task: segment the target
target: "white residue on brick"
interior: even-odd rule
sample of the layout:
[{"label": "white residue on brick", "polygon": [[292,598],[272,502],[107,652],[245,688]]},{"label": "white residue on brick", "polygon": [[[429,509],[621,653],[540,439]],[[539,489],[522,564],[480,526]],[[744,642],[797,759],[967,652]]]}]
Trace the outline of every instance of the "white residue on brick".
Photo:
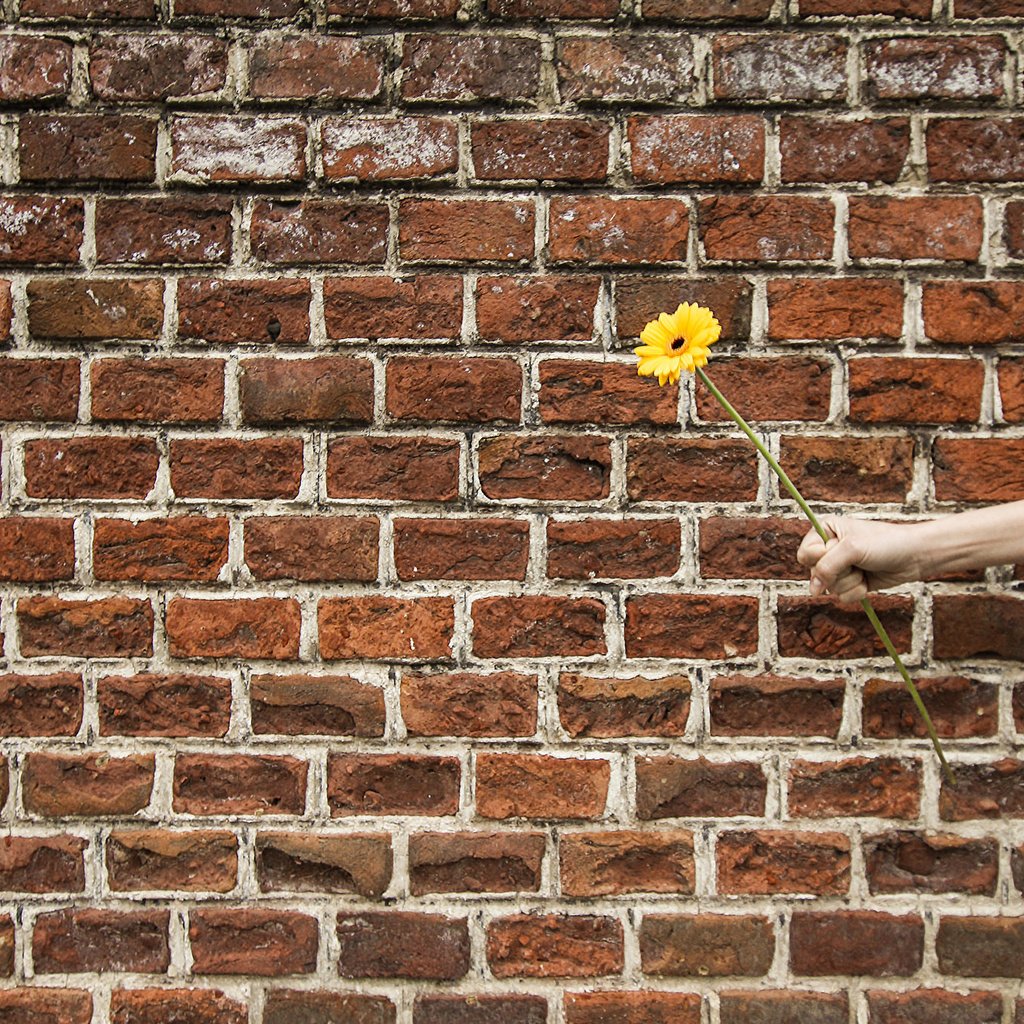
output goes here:
[{"label": "white residue on brick", "polygon": [[382,167],[403,168],[417,166],[433,166],[444,161],[449,151],[425,127],[415,120],[364,120],[324,126],[324,143],[327,159],[337,159],[340,153],[355,150],[349,158],[356,176],[368,167]]}]

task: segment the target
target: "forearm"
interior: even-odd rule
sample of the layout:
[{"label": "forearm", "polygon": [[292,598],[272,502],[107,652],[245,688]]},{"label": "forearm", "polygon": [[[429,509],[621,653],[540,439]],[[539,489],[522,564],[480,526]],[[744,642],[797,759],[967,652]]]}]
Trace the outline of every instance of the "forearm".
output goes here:
[{"label": "forearm", "polygon": [[997,565],[1024,563],[1024,500],[946,516],[914,525],[912,532],[915,558],[919,566],[921,578],[932,578],[953,572],[977,569]]}]

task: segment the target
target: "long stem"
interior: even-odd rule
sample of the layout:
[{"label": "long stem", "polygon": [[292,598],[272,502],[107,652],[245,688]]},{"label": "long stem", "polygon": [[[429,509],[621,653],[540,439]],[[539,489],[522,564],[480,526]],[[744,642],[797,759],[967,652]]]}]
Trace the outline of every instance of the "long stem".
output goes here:
[{"label": "long stem", "polygon": [[[741,416],[712,382],[702,368],[698,367],[696,373],[711,393],[730,417],[752,442],[767,462],[782,484],[797,503],[816,532],[826,542],[832,539],[821,522],[778,462]],[[861,606],[875,630],[885,649],[895,664],[911,697],[925,725],[930,739],[950,784],[955,784],[953,773],[945,757],[932,720],[916,687],[869,599],[865,597],[861,601]]]}]

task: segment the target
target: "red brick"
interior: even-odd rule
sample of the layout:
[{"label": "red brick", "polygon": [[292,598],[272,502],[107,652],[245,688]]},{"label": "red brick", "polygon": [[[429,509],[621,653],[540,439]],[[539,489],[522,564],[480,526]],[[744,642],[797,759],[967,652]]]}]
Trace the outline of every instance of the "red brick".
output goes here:
[{"label": "red brick", "polygon": [[193,960],[192,970],[195,974],[248,975],[275,977],[296,974],[309,974],[315,971],[318,946],[318,923],[315,917],[295,912],[248,909],[203,908],[190,910],[189,939]]},{"label": "red brick", "polygon": [[225,18],[287,18],[299,14],[303,8],[302,0],[175,0],[174,14],[178,17],[195,16]]},{"label": "red brick", "polygon": [[557,262],[616,265],[631,264],[658,264],[668,261],[686,260],[689,219],[689,206],[684,200],[665,198],[612,198],[594,196],[554,197],[550,207],[550,257]]},{"label": "red brick", "polygon": [[38,278],[29,282],[27,288],[29,304],[29,330],[34,338],[77,342],[107,340],[154,340],[160,337],[164,318],[163,283],[160,279],[89,279]]},{"label": "red brick", "polygon": [[473,123],[471,137],[472,155],[475,177],[483,181],[530,180],[580,182],[601,182],[607,178],[610,128],[606,123],[580,118],[553,118],[542,120],[502,120]]},{"label": "red brick", "polygon": [[78,413],[80,380],[80,365],[78,359],[17,358],[4,354],[0,359],[0,420],[9,422],[26,421],[75,422]]},{"label": "red brick", "polygon": [[761,262],[787,260],[824,260],[832,257],[835,211],[831,201],[795,196],[718,196],[700,201],[698,208],[701,242],[707,260],[737,260]]},{"label": "red brick", "polygon": [[54,817],[130,815],[147,807],[152,793],[155,769],[153,755],[136,755],[120,758],[104,753],[95,753],[86,755],[30,753],[25,756],[22,781],[24,805],[27,813]]},{"label": "red brick", "polygon": [[1013,17],[1024,14],[1024,7],[1019,0],[955,0],[954,7],[954,13],[957,18],[980,18]]},{"label": "red brick", "polygon": [[15,970],[15,935],[14,922],[10,915],[1,915],[0,920],[0,974],[6,977],[11,977]]},{"label": "red brick", "polygon": [[486,7],[489,14],[499,18],[593,19],[614,17],[619,9],[614,0],[486,0]]},{"label": "red brick", "polygon": [[544,997],[527,995],[481,996],[471,994],[448,996],[418,996],[414,1008],[413,1024],[485,1024],[499,1020],[504,1024],[543,1024],[547,1020],[548,1004]]},{"label": "red brick", "polygon": [[561,727],[573,738],[585,737],[682,736],[686,730],[690,709],[691,684],[687,677],[678,675],[654,679],[644,677],[622,678],[592,677],[564,671],[559,678],[558,704]]},{"label": "red brick", "polygon": [[523,368],[511,359],[489,358],[456,359],[411,356],[392,358],[387,364],[386,405],[388,416],[400,421],[459,423],[521,422]]},{"label": "red brick", "polygon": [[715,501],[752,501],[758,493],[758,471],[755,451],[748,442],[723,438],[639,438],[630,440],[627,452],[626,483],[630,501],[700,502]]},{"label": "red brick", "polygon": [[781,454],[779,461],[806,499],[833,502],[889,502],[903,504],[913,483],[913,439],[907,436],[841,437],[808,437],[784,435],[780,440]]},{"label": "red brick", "polygon": [[796,562],[795,553],[808,528],[805,520],[774,518],[769,519],[719,516],[699,521],[699,556],[700,576],[705,579],[802,579],[806,573]]},{"label": "red brick", "polygon": [[93,94],[97,99],[109,102],[164,101],[174,97],[204,97],[224,89],[228,66],[228,46],[225,40],[202,34],[173,35],[126,33],[99,36],[90,46],[89,74]]},{"label": "red brick", "polygon": [[552,578],[589,579],[599,578],[642,579],[673,576],[678,570],[680,563],[680,530],[678,521],[673,519],[663,520],[634,519],[604,520],[591,519],[577,522],[549,521],[547,527],[548,576]]},{"label": "red brick", "polygon": [[882,991],[868,991],[867,998],[871,1024],[962,1024],[993,1024],[1002,1017],[1002,1000],[997,992],[975,992],[963,994],[936,989],[919,989],[902,993]]},{"label": "red brick", "polygon": [[572,103],[622,103],[679,102],[687,99],[694,87],[694,60],[692,42],[686,34],[627,34],[608,36],[580,36],[564,37],[558,41],[555,61],[561,100]]},{"label": "red brick", "polygon": [[149,600],[117,596],[80,600],[63,599],[55,596],[21,598],[17,604],[21,655],[28,657],[147,657],[153,653],[153,609]]},{"label": "red brick", "polygon": [[874,16],[921,19],[931,18],[932,8],[929,0],[800,0],[800,15],[806,16],[842,17],[855,16]]},{"label": "red brick", "polygon": [[165,675],[142,673],[130,677],[104,676],[98,680],[97,691],[101,734],[133,736],[225,736],[230,723],[231,685],[228,679],[179,673]]},{"label": "red brick", "polygon": [[945,781],[940,794],[939,808],[942,819],[946,821],[968,821],[976,819],[1017,818],[1024,816],[1024,791],[1021,784],[1024,773],[1024,765],[1021,761],[1007,757],[987,764],[960,764],[956,766],[956,785],[952,787]]},{"label": "red brick", "polygon": [[97,258],[100,263],[119,264],[227,264],[232,249],[231,199],[207,196],[168,197],[121,199],[99,199],[96,205],[95,228]]},{"label": "red brick", "polygon": [[695,993],[610,991],[606,992],[577,992],[564,994],[566,1024],[701,1024],[701,996]]},{"label": "red brick", "polygon": [[372,595],[321,599],[318,609],[320,655],[325,659],[384,659],[445,660],[450,658],[454,627],[454,611],[452,598],[439,596],[415,597],[394,597]]},{"label": "red brick", "polygon": [[16,516],[9,518],[0,518],[0,580],[15,582],[48,582],[71,579],[75,576],[74,520]]},{"label": "red brick", "polygon": [[318,516],[253,517],[245,521],[245,561],[255,579],[266,580],[288,579],[306,582],[345,581],[373,582],[377,579],[378,561],[378,522],[375,518]]},{"label": "red brick", "polygon": [[949,438],[937,438],[932,452],[936,499],[941,501],[982,502],[1013,501],[1024,497],[1024,467],[1021,462],[1022,440],[1017,438]]},{"label": "red brick", "polygon": [[401,685],[402,715],[411,736],[532,736],[537,730],[538,683],[536,677],[512,672],[501,672],[490,674],[466,673],[403,674]]},{"label": "red brick", "polygon": [[382,264],[386,256],[390,216],[387,206],[381,203],[351,202],[328,199],[309,199],[300,201],[274,202],[259,201],[254,205],[251,223],[251,245],[254,256],[260,261],[275,265],[336,263]]},{"label": "red brick", "polygon": [[919,814],[921,783],[921,764],[917,762],[884,757],[857,757],[835,762],[817,762],[798,760],[792,762],[789,779],[789,811],[792,815],[812,818],[833,817],[876,817],[913,819]]},{"label": "red brick", "polygon": [[610,763],[604,759],[554,757],[540,754],[501,754],[479,753],[476,760],[476,809],[480,817],[491,819],[527,818],[548,819],[598,819],[604,815],[610,781]]},{"label": "red brick", "polygon": [[[933,720],[938,736],[957,738],[994,736],[997,728],[997,693],[995,685],[957,676],[919,678],[915,681]],[[870,679],[865,683],[862,716],[864,735],[887,738],[928,736],[926,728],[902,681],[878,679]]]},{"label": "red brick", "polygon": [[536,892],[540,890],[542,866],[547,842],[543,833],[506,833],[464,832],[455,833],[417,834],[410,836],[409,851],[410,888],[413,895],[466,892],[481,893]]},{"label": "red brick", "polygon": [[309,309],[310,289],[308,281],[297,279],[214,280],[185,278],[178,281],[179,338],[201,340],[214,344],[234,345],[240,343],[268,342],[286,344],[300,344],[308,341],[310,329]]},{"label": "red brick", "polygon": [[193,516],[181,516],[167,519],[123,520],[102,518],[95,521],[93,549],[93,569],[96,579],[156,582],[183,580],[196,581],[216,581],[228,557],[228,521],[224,519],[210,519]]},{"label": "red brick", "polygon": [[399,578],[403,580],[437,579],[524,579],[529,555],[529,526],[527,522],[496,519],[396,519],[394,525],[394,559]]},{"label": "red brick", "polygon": [[19,131],[20,174],[22,182],[49,181],[57,182],[144,183],[155,181],[157,119],[146,115],[113,114],[25,114],[20,118]]},{"label": "red brick", "polygon": [[381,39],[346,36],[282,36],[275,34],[256,38],[249,50],[249,94],[260,99],[288,99],[308,101],[371,100],[380,97],[383,81],[385,56]]},{"label": "red brick", "polygon": [[599,500],[609,495],[611,460],[610,444],[606,438],[591,436],[550,435],[542,437],[522,435],[503,435],[484,439],[479,447],[479,470],[480,488],[486,497],[499,500],[513,498],[540,500],[581,501]]},{"label": "red brick", "polygon": [[768,281],[769,336],[772,340],[807,339],[836,340],[846,338],[872,338],[897,339],[901,336],[903,319],[903,291],[901,282],[895,280],[859,278],[832,279],[791,278]]},{"label": "red brick", "polygon": [[[758,358],[728,358],[716,360],[710,378],[748,422],[779,421],[824,421],[829,417],[833,371],[829,362],[811,357],[773,357],[769,361]],[[699,385],[695,388],[699,418],[709,422],[722,422],[729,419],[728,414],[705,387]]]},{"label": "red brick", "polygon": [[1018,917],[951,916],[943,915],[935,941],[939,969],[943,974],[956,976],[1017,978],[1024,969],[1024,929]]},{"label": "red brick", "polygon": [[0,280],[0,340],[7,341],[12,337],[12,327],[13,307],[10,281]]},{"label": "red brick", "polygon": [[482,276],[477,280],[476,315],[478,333],[482,339],[498,341],[508,344],[546,340],[588,341],[593,337],[594,312],[601,282],[595,277],[585,277],[545,275],[536,277],[513,277],[508,275],[493,277]]},{"label": "red brick", "polygon": [[166,613],[166,630],[171,656],[186,658],[296,659],[299,655],[300,609],[297,600],[284,598],[194,599],[174,596],[168,603]]},{"label": "red brick", "polygon": [[1004,96],[1004,68],[1008,54],[1005,42],[998,36],[944,36],[935,38],[910,37],[870,40],[865,47],[866,69],[865,88],[869,98],[877,100],[910,100],[978,102],[998,100]]},{"label": "red brick", "polygon": [[410,35],[405,37],[400,70],[400,96],[403,101],[422,101],[440,103],[467,103],[481,101],[512,103],[534,100],[540,89],[541,49],[539,40],[526,37],[492,34],[470,35],[441,34],[437,35]]},{"label": "red brick", "polygon": [[[41,893],[83,893],[85,886],[84,853],[89,841],[78,836],[62,835],[47,837],[21,837],[8,834],[0,845],[0,885],[5,892]],[[3,1020],[2,1002],[0,1004],[0,1021]]]},{"label": "red brick", "polygon": [[576,897],[592,897],[633,893],[661,893],[694,894],[695,869],[692,833],[680,829],[666,832],[608,832],[562,833],[559,849],[561,890],[564,895]]},{"label": "red brick", "polygon": [[175,183],[192,184],[266,184],[301,181],[306,175],[306,124],[300,118],[281,116],[251,116],[211,114],[174,117],[169,128],[172,153],[170,180]]},{"label": "red brick", "polygon": [[0,1024],[20,1024],[28,1019],[39,1024],[91,1024],[93,1011],[92,997],[89,992],[77,989],[53,988],[35,985],[27,988],[11,988],[0,991]]},{"label": "red brick", "polygon": [[795,912],[790,925],[790,966],[795,974],[812,976],[845,975],[869,975],[877,977],[910,976],[920,969],[923,957],[924,925],[920,917],[912,914],[898,916],[868,911],[852,910],[827,913]]},{"label": "red brick", "polygon": [[936,182],[1006,182],[1022,180],[1021,157],[1024,152],[1024,118],[1003,118],[990,117],[982,119],[937,118],[929,121],[926,134],[929,177]]},{"label": "red brick", "polygon": [[373,834],[337,835],[261,832],[256,837],[256,870],[262,892],[356,893],[369,898],[379,898],[389,886],[393,867],[390,836]]},{"label": "red brick", "polygon": [[263,1024],[296,1024],[307,1021],[311,1024],[325,1023],[333,1019],[343,1020],[352,1024],[395,1024],[396,1013],[394,1004],[385,996],[342,993],[319,990],[285,990],[272,988],[267,991],[264,1009]]},{"label": "red brick", "polygon": [[903,260],[954,260],[973,261],[979,258],[983,236],[983,209],[978,197],[915,197],[903,198],[862,196],[851,197],[849,205],[849,254],[856,259],[877,258]]},{"label": "red brick", "polygon": [[165,974],[170,964],[168,934],[169,914],[168,910],[115,911],[96,908],[75,908],[45,912],[36,917],[32,940],[32,956],[35,974],[98,972],[96,971]]},{"label": "red brick", "polygon": [[23,0],[20,9],[22,16],[58,19],[112,19],[155,20],[156,12],[153,0]]},{"label": "red brick", "polygon": [[802,1020],[819,1024],[846,1024],[849,1018],[848,997],[844,995],[816,992],[784,991],[769,991],[743,992],[731,991],[722,993],[720,997],[720,1024],[742,1024],[755,1019],[761,1024],[783,1024],[787,1021]]},{"label": "red brick", "polygon": [[305,761],[289,756],[252,755],[244,754],[219,755],[177,753],[174,767],[173,808],[176,813],[226,815],[303,814],[305,803],[308,765]]},{"label": "red brick", "polygon": [[[625,638],[628,657],[720,659],[753,654],[757,651],[758,626],[758,602],[755,597],[706,594],[687,594],[671,593],[636,595],[628,598],[626,604]],[[701,625],[709,621],[717,623],[715,631],[707,634]]]},{"label": "red brick", "polygon": [[910,149],[910,121],[905,117],[848,120],[787,116],[780,119],[779,137],[782,165],[782,181],[787,182],[875,182],[894,183],[900,177]]},{"label": "red brick", "polygon": [[172,440],[170,446],[171,485],[177,498],[207,498],[216,500],[294,498],[298,493],[303,471],[303,440],[297,437],[268,437],[252,439],[217,438]]},{"label": "red brick", "polygon": [[851,421],[870,423],[975,423],[979,420],[984,380],[984,367],[981,360],[884,357],[851,359],[848,364]]},{"label": "red brick", "polygon": [[387,277],[328,278],[324,283],[324,303],[327,332],[331,338],[456,338],[460,335],[462,320],[462,282],[460,278],[447,276],[421,276],[402,279]]},{"label": "red brick", "polygon": [[516,597],[483,597],[472,604],[473,627],[473,650],[476,657],[491,658],[581,657],[607,653],[604,629],[606,610],[603,602],[595,598],[578,598],[549,595],[524,595]]},{"label": "red brick", "polygon": [[138,830],[116,829],[111,832],[105,843],[105,860],[110,888],[117,892],[151,891],[228,892],[235,888],[238,868],[238,841],[232,833],[225,831],[207,831],[175,832],[152,828]]},{"label": "red brick", "polygon": [[963,893],[994,896],[998,877],[998,845],[995,840],[965,839],[958,836],[904,831],[896,831],[864,837],[865,872],[872,893]]},{"label": "red brick", "polygon": [[680,915],[648,913],[643,916],[639,935],[642,969],[645,974],[666,977],[760,976],[768,972],[774,955],[775,941],[772,925],[768,919],[753,915],[724,915],[712,914]]},{"label": "red brick", "polygon": [[772,6],[770,0],[646,0],[642,7],[645,19],[661,19],[679,21],[703,22],[709,20],[725,20],[754,21],[767,19],[771,16]]},{"label": "red brick", "polygon": [[219,359],[143,358],[126,358],[98,359],[91,368],[92,416],[97,422],[216,423],[221,419],[224,401],[224,361]]},{"label": "red brick", "polygon": [[82,720],[83,706],[83,684],[81,676],[67,671],[44,675],[11,674],[0,675],[0,732],[6,736],[74,736],[78,731]]},{"label": "red brick", "polygon": [[[397,117],[367,118],[329,117],[324,120],[321,134],[324,174],[328,180],[349,179],[362,182],[425,179],[449,176],[457,170],[459,160],[457,126],[450,118],[401,116]],[[374,4],[378,9],[383,5],[376,0]]]},{"label": "red brick", "polygon": [[212,1024],[245,1024],[248,1016],[247,1007],[217,990],[205,989],[115,989],[111,994],[111,1024],[164,1024],[171,1021],[188,1020]]},{"label": "red brick", "polygon": [[637,182],[643,184],[759,184],[763,178],[765,155],[765,120],[759,115],[744,115],[675,114],[631,117],[628,122],[632,174]]},{"label": "red brick", "polygon": [[327,796],[333,816],[380,815],[449,816],[459,811],[461,770],[459,759],[451,756],[430,756],[414,754],[333,754],[328,757],[327,774]]},{"label": "red brick", "polygon": [[459,496],[460,443],[456,440],[426,436],[352,436],[335,439],[328,444],[327,475],[327,492],[330,498],[366,499],[384,501],[451,502]]},{"label": "red brick", "polygon": [[[84,205],[81,199],[26,195],[0,196],[0,265],[67,264],[78,262],[84,235]],[[0,70],[0,93],[2,93],[2,70]],[[0,68],[4,57],[0,51]]]},{"label": "red brick", "polygon": [[923,312],[926,335],[935,342],[968,345],[984,345],[1019,342],[1024,335],[1021,328],[1019,317],[1024,311],[1024,289],[1018,281],[936,281],[924,283],[923,292]]},{"label": "red brick", "polygon": [[383,692],[379,687],[361,683],[349,676],[316,676],[304,675],[284,676],[254,675],[250,683],[251,716],[253,731],[258,734],[309,735],[351,735],[363,737],[382,737],[385,727],[385,712]]},{"label": "red brick", "polygon": [[[777,611],[779,652],[783,657],[842,658],[866,658],[883,656],[884,648],[865,614],[858,606],[842,606],[833,601],[802,598],[780,597]],[[909,599],[882,596],[873,599],[872,603],[893,644],[900,653],[907,654],[911,648],[914,611]]]},{"label": "red brick", "polygon": [[46,101],[67,97],[71,85],[72,48],[65,40],[29,35],[5,35],[0,42],[0,102],[5,104]]},{"label": "red brick", "polygon": [[543,423],[674,425],[678,420],[678,395],[672,388],[653,389],[650,382],[639,377],[634,364],[574,360],[548,359],[540,363],[540,390],[538,398],[540,415]]},{"label": "red brick", "polygon": [[400,259],[404,261],[459,261],[522,262],[534,255],[534,204],[526,200],[410,198],[400,201],[398,216],[399,231],[398,238]]},{"label": "red brick", "polygon": [[300,423],[369,424],[373,415],[373,366],[367,361],[342,357],[324,356],[299,360],[266,358],[246,360],[240,364],[239,383],[239,399],[243,421],[254,424],[295,424]]},{"label": "red brick", "polygon": [[712,681],[708,699],[712,733],[721,736],[823,736],[835,738],[841,725],[845,690],[843,679],[788,678],[770,675],[758,676],[735,675],[715,677]]},{"label": "red brick", "polygon": [[521,914],[501,917],[491,921],[487,928],[486,953],[491,972],[498,978],[536,977],[544,978],[598,977],[622,973],[624,963],[624,941],[621,923],[616,918],[593,915],[547,914]]},{"label": "red brick", "polygon": [[846,60],[847,48],[844,38],[821,33],[807,34],[774,33],[765,35],[719,35],[712,40],[712,67],[715,97],[720,100],[750,102],[791,102],[808,103],[845,100],[847,91]]},{"label": "red brick", "polygon": [[690,759],[667,756],[638,758],[636,763],[637,801],[637,817],[643,820],[683,817],[729,817],[764,814],[767,791],[767,781],[761,768],[752,762],[713,762],[703,758]]},{"label": "red brick", "polygon": [[[998,385],[1003,419],[1010,423],[1024,422],[1024,359],[1003,358],[998,361]],[[0,379],[2,379],[2,366],[0,366]]]},{"label": "red brick", "polygon": [[438,914],[392,911],[364,913],[338,913],[337,934],[340,947],[339,975],[344,978],[403,978],[425,980],[452,981],[464,977],[470,968],[470,942],[466,918],[453,918]]},{"label": "red brick", "polygon": [[850,839],[841,833],[757,830],[748,832],[731,831],[719,834],[716,845],[716,867],[717,889],[719,893],[753,895],[804,893],[822,896],[847,894],[850,886]]}]

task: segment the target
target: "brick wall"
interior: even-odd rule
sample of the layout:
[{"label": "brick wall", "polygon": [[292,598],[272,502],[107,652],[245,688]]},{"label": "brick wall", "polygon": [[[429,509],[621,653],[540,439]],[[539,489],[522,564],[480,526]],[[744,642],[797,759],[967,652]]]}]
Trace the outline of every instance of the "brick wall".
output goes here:
[{"label": "brick wall", "polygon": [[810,599],[794,551],[805,524],[706,393],[638,380],[630,350],[644,321],[686,299],[712,304],[725,328],[710,374],[755,424],[817,507],[900,518],[1024,496],[1024,115],[1020,114],[1024,2],[993,0],[160,0],[3,0],[0,45],[0,323],[3,839],[0,843],[0,1022],[58,1024],[740,1024],[746,1022],[1013,1024],[1024,961],[1024,759],[1024,611],[1020,569],[994,569],[879,598],[877,607],[923,689],[960,781],[944,786],[913,711],[860,613]]}]

